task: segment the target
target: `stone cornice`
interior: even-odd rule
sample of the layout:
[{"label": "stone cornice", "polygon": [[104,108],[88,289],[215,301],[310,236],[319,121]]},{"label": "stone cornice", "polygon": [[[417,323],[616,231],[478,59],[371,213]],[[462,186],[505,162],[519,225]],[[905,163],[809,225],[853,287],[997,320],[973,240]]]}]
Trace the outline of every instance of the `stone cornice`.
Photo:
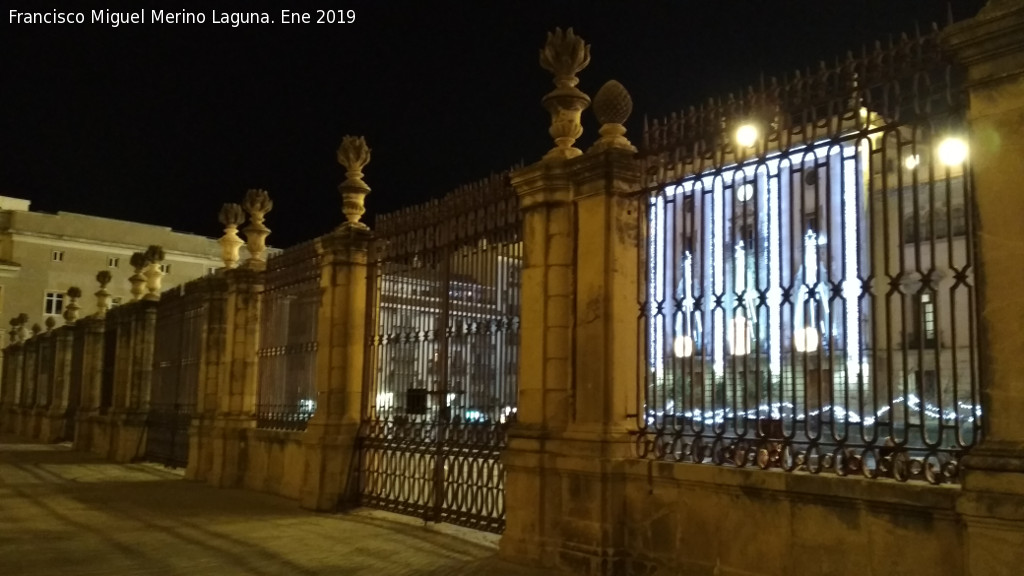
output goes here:
[{"label": "stone cornice", "polygon": [[571,199],[572,184],[567,166],[571,163],[563,160],[548,160],[538,162],[515,171],[510,175],[510,180],[520,200],[520,209],[525,210],[540,206],[556,204],[567,204]]},{"label": "stone cornice", "polygon": [[632,151],[616,148],[612,148],[597,152],[591,152],[571,162],[572,180],[575,185],[575,200],[597,194],[627,195],[636,192],[640,185],[640,167]]},{"label": "stone cornice", "polygon": [[956,55],[957,60],[968,66],[968,83],[975,85],[1015,77],[1024,73],[1024,5],[1018,2],[1002,2],[990,1],[975,18],[955,24],[943,31],[941,41],[945,47]]}]

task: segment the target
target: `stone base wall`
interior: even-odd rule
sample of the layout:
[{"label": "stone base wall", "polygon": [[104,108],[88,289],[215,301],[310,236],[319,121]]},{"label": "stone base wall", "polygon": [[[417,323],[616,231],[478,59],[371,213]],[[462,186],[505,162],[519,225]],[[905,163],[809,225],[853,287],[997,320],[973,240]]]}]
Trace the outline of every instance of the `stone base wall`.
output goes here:
[{"label": "stone base wall", "polygon": [[[902,574],[956,575],[965,574],[966,532],[957,505],[963,491],[958,487],[732,468],[632,460],[586,462],[575,460],[538,473],[533,484],[544,507],[544,517],[531,520],[534,530],[516,534],[507,532],[501,543],[502,555],[511,560],[533,558],[539,564],[576,574],[655,575],[760,575],[819,574],[859,576]],[[1024,539],[1024,527],[1018,527],[1018,534]]]},{"label": "stone base wall", "polygon": [[893,481],[826,477],[804,474],[639,461],[626,462],[625,483],[625,548],[632,554],[625,559],[629,574],[650,574],[652,569],[669,569],[671,574],[710,574],[717,563],[721,574],[757,574],[761,575],[818,574],[861,576],[899,574],[962,575],[964,548],[962,524],[955,510],[960,488],[897,483]]},{"label": "stone base wall", "polygon": [[246,431],[246,446],[243,470],[243,484],[245,488],[274,494],[299,500],[303,483],[303,473],[305,466],[305,449],[302,442],[303,432],[251,429]]}]

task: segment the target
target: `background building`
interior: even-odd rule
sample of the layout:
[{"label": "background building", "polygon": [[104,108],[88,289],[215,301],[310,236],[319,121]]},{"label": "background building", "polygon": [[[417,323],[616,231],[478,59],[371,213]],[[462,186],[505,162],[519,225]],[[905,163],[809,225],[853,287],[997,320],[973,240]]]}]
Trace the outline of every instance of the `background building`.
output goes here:
[{"label": "background building", "polygon": [[[174,231],[166,227],[65,212],[55,214],[30,211],[30,200],[0,196],[0,316],[7,318],[23,313],[29,315],[29,324],[43,324],[47,317],[60,315],[63,311],[65,293],[70,286],[79,286],[84,293],[80,303],[82,317],[95,312],[95,300],[91,295],[99,288],[94,276],[101,270],[108,270],[113,278],[107,288],[115,304],[131,300],[129,278],[134,273],[129,261],[132,253],[145,250],[149,245],[161,245],[165,251],[163,289],[169,289],[187,281],[210,273],[223,266],[220,256],[221,250],[215,239]],[[6,345],[9,335],[4,331],[2,342]]]}]

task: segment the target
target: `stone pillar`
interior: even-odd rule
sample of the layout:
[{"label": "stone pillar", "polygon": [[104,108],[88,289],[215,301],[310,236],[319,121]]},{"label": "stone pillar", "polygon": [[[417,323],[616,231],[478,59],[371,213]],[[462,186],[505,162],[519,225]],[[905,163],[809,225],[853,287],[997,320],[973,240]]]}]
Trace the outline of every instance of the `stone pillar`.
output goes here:
[{"label": "stone pillar", "polygon": [[76,415],[75,436],[73,440],[76,450],[94,451],[94,427],[99,417],[104,356],[105,313],[103,317],[88,318],[78,322],[84,340],[82,359],[82,383],[80,404]]},{"label": "stone pillar", "polygon": [[983,406],[983,439],[963,461],[963,492],[958,505],[966,529],[966,574],[977,575],[999,573],[1024,563],[1024,419],[1024,348],[1020,335],[1020,319],[1024,317],[1024,301],[1020,294],[1024,273],[1018,258],[1024,244],[1020,229],[1024,200],[1020,187],[1024,177],[1024,4],[1011,0],[990,0],[975,18],[950,27],[944,33],[945,44],[968,69],[970,154],[974,173],[976,207],[980,370]]},{"label": "stone pillar", "polygon": [[56,340],[51,377],[51,398],[49,408],[44,421],[42,438],[43,442],[55,442],[66,438],[65,429],[65,422],[69,401],[69,391],[71,375],[72,352],[75,326],[65,326],[51,332],[48,336]]},{"label": "stone pillar", "polygon": [[357,484],[356,443],[363,403],[363,372],[366,336],[368,248],[371,237],[370,231],[348,225],[320,239],[318,247],[322,252],[321,282],[322,297],[318,322],[318,342],[316,376],[317,394],[317,408],[303,436],[305,463],[300,506],[310,510],[332,511],[353,501]]},{"label": "stone pillar", "polygon": [[[190,459],[189,467],[205,465],[209,470],[205,479],[212,485],[222,487],[236,487],[242,485],[246,455],[246,431],[255,426],[255,414],[258,389],[258,349],[263,280],[263,273],[250,267],[226,270],[226,295],[222,300],[222,314],[209,316],[207,343],[202,361],[204,369],[199,376],[204,385],[200,391],[201,410],[207,415],[213,410],[213,423],[206,437],[207,447],[201,447],[198,454]],[[199,479],[204,472],[198,468],[190,473]]]},{"label": "stone pillar", "polygon": [[624,505],[622,463],[632,456],[632,442],[628,433],[634,421],[638,372],[637,353],[639,348],[637,314],[639,203],[633,194],[640,178],[630,150],[612,148],[590,152],[570,161],[544,161],[512,175],[524,212],[524,263],[522,300],[533,305],[523,307],[518,423],[510,433],[509,447],[505,454],[507,501],[517,503],[508,510],[506,531],[501,543],[502,554],[509,558],[525,558],[582,574],[617,574],[624,556],[621,514]]},{"label": "stone pillar", "polygon": [[189,431],[189,455],[186,471],[186,478],[196,480],[209,480],[213,466],[213,431],[218,408],[219,376],[229,360],[225,353],[227,337],[226,319],[227,279],[223,276],[215,276],[193,283],[193,290],[199,289],[204,303],[205,312],[203,323],[196,396],[196,405]]}]

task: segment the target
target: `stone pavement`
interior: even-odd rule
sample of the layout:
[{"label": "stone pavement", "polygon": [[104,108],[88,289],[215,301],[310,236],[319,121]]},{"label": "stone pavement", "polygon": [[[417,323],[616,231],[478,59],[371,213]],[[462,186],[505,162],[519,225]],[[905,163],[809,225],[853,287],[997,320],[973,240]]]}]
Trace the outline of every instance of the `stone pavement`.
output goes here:
[{"label": "stone pavement", "polygon": [[502,562],[495,557],[496,538],[469,531],[425,528],[420,522],[372,512],[338,515],[315,514],[301,510],[294,501],[249,491],[220,489],[182,479],[181,474],[149,464],[118,465],[66,447],[22,442],[12,438],[0,438],[0,576],[41,575],[274,575],[367,574],[380,575],[425,574],[509,576],[551,574]]}]

